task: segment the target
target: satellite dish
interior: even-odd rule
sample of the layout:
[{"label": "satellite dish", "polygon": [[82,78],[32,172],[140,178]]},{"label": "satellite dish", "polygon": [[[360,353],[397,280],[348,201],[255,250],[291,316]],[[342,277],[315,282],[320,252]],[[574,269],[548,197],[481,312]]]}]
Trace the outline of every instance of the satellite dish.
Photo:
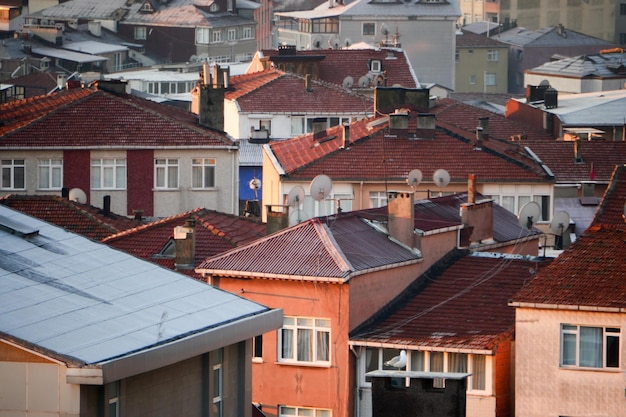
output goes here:
[{"label": "satellite dish", "polygon": [[350,76],[346,76],[344,79],[342,84],[344,88],[351,88],[354,83],[354,79]]},{"label": "satellite dish", "polygon": [[288,201],[288,205],[292,207],[297,207],[303,202],[304,198],[304,189],[300,186],[296,186],[289,191],[287,199]]},{"label": "satellite dish", "polygon": [[253,190],[257,190],[261,188],[262,183],[260,179],[254,178],[249,181],[249,188]]},{"label": "satellite dish", "polygon": [[387,36],[389,34],[389,30],[387,26],[383,23],[381,26],[380,30],[382,35]]},{"label": "satellite dish", "polygon": [[316,49],[320,49],[322,45],[323,37],[320,35],[318,35],[314,37],[312,41],[312,47]]},{"label": "satellite dish", "polygon": [[78,188],[74,188],[69,191],[69,200],[83,204],[87,203],[87,197],[85,193],[82,189]]},{"label": "satellite dish", "polygon": [[352,44],[352,40],[350,38],[346,38],[344,41],[345,48],[346,47],[350,47]]},{"label": "satellite dish", "polygon": [[570,217],[568,213],[564,211],[558,211],[554,216],[550,223],[550,229],[552,233],[558,236],[562,236],[565,231],[569,225]]},{"label": "satellite dish", "polygon": [[541,208],[537,202],[532,201],[525,204],[520,210],[518,216],[518,221],[521,227],[526,229],[531,230],[538,220],[541,214]]},{"label": "satellite dish", "polygon": [[409,172],[406,182],[407,180],[408,185],[414,189],[416,187],[421,183],[423,176],[422,177],[422,172],[418,169],[414,169]]},{"label": "satellite dish", "polygon": [[329,42],[329,46],[334,49],[338,49],[341,45],[341,42],[339,38],[335,36],[334,36],[327,42]]},{"label": "satellite dish", "polygon": [[443,188],[447,186],[449,184],[450,180],[450,176],[448,172],[444,169],[438,169],[434,172],[433,177],[433,181],[438,187]]},{"label": "satellite dish", "polygon": [[324,200],[329,194],[332,187],[332,181],[327,175],[321,174],[313,179],[310,186],[310,193],[313,199],[317,201]]},{"label": "satellite dish", "polygon": [[370,81],[370,80],[367,76],[363,76],[359,78],[358,83],[359,87],[366,87],[369,85]]}]

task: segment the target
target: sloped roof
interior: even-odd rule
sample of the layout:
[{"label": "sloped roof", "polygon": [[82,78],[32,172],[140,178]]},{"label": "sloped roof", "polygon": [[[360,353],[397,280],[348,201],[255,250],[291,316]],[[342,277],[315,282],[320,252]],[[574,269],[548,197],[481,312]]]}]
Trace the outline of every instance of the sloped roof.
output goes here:
[{"label": "sloped roof", "polygon": [[105,215],[100,208],[68,200],[59,196],[49,195],[27,195],[8,194],[0,198],[0,204],[7,206],[31,216],[63,228],[67,230],[95,240],[100,240],[106,237],[142,224],[140,220],[132,219],[112,213]]},{"label": "sloped roof", "polygon": [[[129,10],[128,0],[109,0],[105,1],[97,0],[70,0],[65,2],[43,9],[29,15],[30,16],[65,19],[87,19],[91,20],[95,19],[118,20],[123,14]],[[132,2],[129,7],[139,9],[141,2]]]},{"label": "sloped roof", "polygon": [[574,31],[564,27],[561,35],[560,30],[558,25],[545,27],[537,30],[531,30],[521,27],[516,27],[492,36],[499,41],[516,46],[527,47],[562,47],[585,46],[598,46],[599,49],[615,45],[610,42]]},{"label": "sloped roof", "polygon": [[279,55],[279,50],[263,50],[262,54],[272,60],[284,60],[288,61],[306,58],[319,57],[319,72],[318,76],[320,80],[336,84],[341,86],[347,77],[351,78],[354,86],[356,87],[360,78],[369,74],[369,60],[380,60],[383,72],[385,70],[386,86],[399,85],[406,88],[419,88],[419,81],[404,50],[392,48],[378,48],[356,49],[343,49],[297,50],[295,55]]},{"label": "sloped roof", "polygon": [[515,311],[507,305],[510,298],[548,262],[535,258],[501,254],[483,253],[468,254],[463,251],[453,251],[415,280],[406,290],[371,319],[350,333],[350,341],[355,344],[374,343],[384,343],[425,348],[457,349],[489,353],[496,349],[499,341],[504,337],[512,334],[515,324]]},{"label": "sloped roof", "polygon": [[[201,208],[192,211],[181,213],[108,236],[102,242],[138,257],[158,264],[169,269],[175,269],[175,258],[169,257],[157,256],[173,238],[175,227],[183,225],[187,219],[195,219],[195,257],[197,265],[208,257],[217,255],[265,236],[266,232],[266,225],[248,217],[235,216]],[[200,278],[191,270],[182,272]]]},{"label": "sloped roof", "polygon": [[223,11],[215,13],[209,13],[202,10],[194,5],[200,3],[196,0],[171,0],[164,4],[159,4],[156,11],[152,13],[145,13],[141,11],[139,7],[130,7],[128,12],[120,23],[122,25],[127,24],[131,24],[135,25],[140,24],[160,26],[170,26],[190,28],[201,27],[221,27],[239,25],[257,25],[253,19],[244,18],[234,13]]},{"label": "sloped roof", "polygon": [[349,214],[325,219],[313,218],[260,239],[252,243],[206,260],[195,269],[200,272],[232,276],[241,276],[261,278],[274,278],[323,281],[342,283],[354,276],[372,270],[418,262],[422,259],[420,255],[390,240],[387,235],[375,229],[357,217]]},{"label": "sloped roof", "polygon": [[480,35],[467,30],[465,30],[465,26],[460,33],[457,33],[456,40],[456,47],[483,47],[487,48],[492,47],[508,48],[508,45],[494,39],[490,37],[484,35]]},{"label": "sloped roof", "polygon": [[230,148],[235,145],[225,134],[201,127],[197,124],[197,116],[193,113],[126,94],[117,95],[93,88],[78,88],[0,105],[0,133],[3,137],[0,141],[0,149],[19,149],[50,147],[61,148],[89,148],[188,147],[219,147]]},{"label": "sloped roof", "polygon": [[3,338],[78,368],[89,367],[91,372],[100,371],[104,383],[110,382],[164,367],[281,327],[282,313],[205,284],[31,217],[0,205],[0,332]]},{"label": "sloped roof", "polygon": [[[476,107],[448,99],[444,99],[432,110],[437,116],[438,123],[446,123],[464,131],[469,135],[475,131],[479,117],[489,117],[489,140],[484,142],[490,146],[507,146],[511,143],[512,137],[523,135],[524,139],[516,140],[518,150],[525,152],[528,158],[533,156],[528,150],[536,155],[541,165],[545,165],[554,176],[557,183],[566,183],[574,181],[590,180],[591,165],[593,161],[596,180],[602,182],[609,182],[614,165],[626,162],[626,142],[616,141],[582,141],[581,146],[581,153],[583,162],[576,162],[574,158],[574,141],[555,140],[550,134],[534,127]],[[596,113],[596,121],[601,120],[601,113]],[[575,97],[562,97],[567,101]],[[568,108],[568,104],[564,103],[564,108]],[[584,98],[580,103],[585,103]]]},{"label": "sloped roof", "polygon": [[[366,119],[352,123],[350,127],[350,145],[344,149],[342,135],[342,126],[334,127],[318,134],[310,134],[266,145],[288,178],[311,179],[322,172],[335,180],[404,180],[412,169],[419,168],[425,179],[431,178],[435,170],[443,168],[449,172],[452,182],[459,181],[466,183],[469,174],[475,174],[481,182],[531,181],[551,181],[550,177],[536,160],[525,153],[524,149],[510,142],[484,141],[481,150],[475,150],[475,129],[479,120],[472,119],[473,131],[469,132],[439,121],[439,113],[445,111],[441,108],[437,113],[437,128],[433,139],[414,138],[408,133],[386,137],[388,122],[384,118]],[[455,103],[447,99],[448,104]],[[462,105],[464,109],[471,106]]]},{"label": "sloped roof", "polygon": [[458,2],[454,1],[437,3],[422,1],[415,1],[411,3],[401,2],[376,1],[366,0],[346,0],[343,5],[336,1],[332,7],[327,1],[321,4],[312,10],[276,13],[278,15],[299,18],[313,18],[339,16],[400,16],[406,18],[407,15],[427,18],[431,17],[437,19],[444,17],[459,17],[461,14]]},{"label": "sloped roof", "polygon": [[49,71],[34,71],[29,74],[19,77],[6,80],[5,83],[26,88],[24,89],[25,97],[28,98],[46,94],[57,88],[57,77]]},{"label": "sloped roof", "polygon": [[544,75],[556,75],[561,77],[578,78],[599,78],[603,79],[620,78],[626,78],[626,68],[623,63],[626,59],[626,53],[612,53],[608,54],[582,55],[549,61],[541,65],[525,71],[530,74]]},{"label": "sloped roof", "polygon": [[623,255],[626,250],[626,225],[622,215],[626,198],[626,166],[622,165],[616,167],[602,202],[592,223],[587,230],[554,261],[551,266],[541,272],[512,298],[512,305],[519,307],[526,307],[560,309],[585,309],[591,311],[603,311],[622,312],[626,311],[626,259]]}]

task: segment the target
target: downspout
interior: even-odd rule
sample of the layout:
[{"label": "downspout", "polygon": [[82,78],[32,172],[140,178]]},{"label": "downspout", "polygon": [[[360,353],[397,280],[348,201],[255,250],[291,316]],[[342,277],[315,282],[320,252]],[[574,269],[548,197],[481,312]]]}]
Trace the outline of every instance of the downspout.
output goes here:
[{"label": "downspout", "polygon": [[233,173],[233,196],[231,204],[232,204],[231,211],[234,215],[239,215],[238,205],[239,189],[239,170],[234,169],[236,168],[235,160],[235,151],[230,150],[232,156],[231,163],[232,167],[230,168]]}]

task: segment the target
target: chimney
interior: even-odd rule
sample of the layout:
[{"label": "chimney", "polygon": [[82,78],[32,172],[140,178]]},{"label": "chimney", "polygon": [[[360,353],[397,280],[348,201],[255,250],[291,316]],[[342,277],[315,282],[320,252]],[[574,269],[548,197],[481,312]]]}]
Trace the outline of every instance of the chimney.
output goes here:
[{"label": "chimney", "polygon": [[416,136],[420,138],[431,139],[435,137],[436,129],[436,118],[434,114],[428,113],[418,113],[417,117]]},{"label": "chimney", "polygon": [[66,88],[67,76],[65,73],[57,73],[57,86],[60,90]]},{"label": "chimney", "polygon": [[482,150],[483,138],[484,133],[483,132],[483,128],[480,126],[479,125],[476,129],[476,141],[475,145],[474,150]]},{"label": "chimney", "polygon": [[183,226],[178,226],[174,228],[174,236],[176,253],[175,258],[175,268],[181,270],[189,270],[194,268],[195,264],[195,220],[191,218],[188,218]]},{"label": "chimney", "polygon": [[192,98],[191,111],[198,115],[199,125],[220,131],[224,131],[224,86],[219,84],[220,76],[218,75],[223,74],[217,64],[214,67],[214,76],[211,76],[209,63],[204,63],[198,83],[192,92]]},{"label": "chimney", "polygon": [[461,205],[460,209],[462,222],[464,226],[471,228],[470,241],[470,245],[484,243],[493,241],[493,200],[484,200],[477,203],[470,202],[469,193],[468,194],[468,202]]},{"label": "chimney", "polygon": [[137,220],[142,220],[142,216],[144,211],[140,209],[135,209],[134,211],[133,209],[134,219]]},{"label": "chimney", "polygon": [[479,120],[479,125],[482,129],[483,139],[488,139],[489,133],[489,117],[480,117]]},{"label": "chimney", "polygon": [[468,178],[468,198],[467,196],[468,203],[475,204],[476,201],[475,196],[476,179],[476,175],[474,174],[470,174]]},{"label": "chimney", "polygon": [[574,141],[574,161],[575,163],[579,163],[583,162],[581,151],[581,140],[580,138],[577,134]]},{"label": "chimney", "polygon": [[409,121],[409,113],[408,109],[396,109],[393,113],[389,114],[389,128],[391,134],[406,134],[408,129]]},{"label": "chimney", "polygon": [[406,192],[390,191],[388,194],[388,229],[391,237],[411,248],[415,248],[414,227],[414,192]]},{"label": "chimney", "polygon": [[268,235],[277,231],[287,228],[289,225],[289,215],[288,206],[281,206],[283,211],[274,211],[272,205],[266,205],[267,212],[266,227],[266,231]]},{"label": "chimney", "polygon": [[311,84],[311,74],[306,74],[305,79],[305,87],[307,92],[311,92],[312,91]]},{"label": "chimney", "polygon": [[70,191],[68,187],[63,187],[61,191],[61,194],[62,198],[67,199],[69,199],[69,191]]},{"label": "chimney", "polygon": [[111,207],[111,196],[109,195],[105,195],[103,198],[103,207],[102,214],[106,216],[110,215]]},{"label": "chimney", "polygon": [[348,148],[350,144],[350,126],[348,123],[344,123],[346,124],[343,124],[342,135],[343,148]]}]

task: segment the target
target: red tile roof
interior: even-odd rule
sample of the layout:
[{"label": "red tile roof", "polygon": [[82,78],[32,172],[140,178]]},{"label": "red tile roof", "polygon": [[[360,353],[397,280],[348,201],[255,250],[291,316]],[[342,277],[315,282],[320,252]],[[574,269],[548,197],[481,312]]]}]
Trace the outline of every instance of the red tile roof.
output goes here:
[{"label": "red tile roof", "polygon": [[[368,74],[370,60],[380,60],[382,64],[382,70],[386,72],[386,85],[390,86],[397,85],[407,88],[418,88],[416,77],[404,51],[390,48],[382,49],[336,49],[314,50],[300,50],[296,52],[296,57],[312,57],[317,56],[321,57],[319,79],[328,82],[341,85],[346,77],[352,77],[354,88],[358,86],[359,79]],[[271,58],[279,55],[278,50],[264,50],[263,54]],[[281,56],[282,59],[289,60],[290,56]]]},{"label": "red tile roof", "polygon": [[557,182],[590,181],[592,162],[596,181],[607,182],[610,178],[615,165],[626,163],[626,142],[620,141],[581,141],[581,154],[583,162],[576,162],[574,156],[574,142],[555,139],[548,133],[528,125],[482,109],[449,99],[442,99],[431,111],[437,115],[438,123],[450,125],[463,130],[469,134],[474,134],[480,117],[489,117],[489,137],[498,140],[491,142],[511,143],[512,137],[523,135],[523,139],[514,142],[521,147],[528,147],[550,170],[554,175]]},{"label": "red tile roof", "polygon": [[[227,251],[241,245],[247,244],[264,236],[266,231],[266,225],[248,217],[244,217],[221,213],[203,208],[199,208],[192,211],[182,213],[112,235],[102,241],[107,244],[141,258],[161,265],[170,269],[174,269],[175,258],[156,257],[173,238],[174,227],[184,225],[185,221],[190,218],[195,220],[195,256],[197,264],[207,258]],[[196,275],[192,269],[188,274]]]},{"label": "red tile roof", "polygon": [[10,207],[32,216],[95,240],[100,240],[109,236],[142,224],[141,220],[130,219],[126,217],[112,213],[105,215],[100,208],[68,200],[59,196],[47,195],[28,196],[22,195],[6,195],[0,198],[0,204]]},{"label": "red tile roof", "polygon": [[387,135],[388,122],[378,117],[378,124],[370,130],[372,120],[368,119],[352,123],[350,127],[350,146],[343,148],[342,126],[331,128],[319,134],[310,134],[270,144],[270,149],[289,178],[311,179],[322,172],[335,180],[396,180],[403,181],[411,170],[417,168],[421,170],[424,178],[429,180],[437,169],[444,168],[450,173],[451,181],[466,183],[469,174],[475,174],[481,182],[533,181],[541,182],[551,181],[550,177],[535,160],[527,155],[524,150],[515,144],[492,140],[484,142],[481,150],[475,150],[475,134],[446,123],[437,121],[438,126],[432,139],[413,138],[411,133],[401,134],[391,137]]},{"label": "red tile roof", "polygon": [[386,343],[430,348],[494,350],[501,338],[512,333],[515,325],[515,310],[507,305],[509,299],[538,271],[542,270],[549,261],[498,254],[477,254],[469,255],[463,251],[454,251],[437,263],[421,276],[395,300],[385,307],[374,317],[351,333],[349,340],[359,342]]},{"label": "red tile roof", "polygon": [[626,224],[622,216],[626,199],[626,166],[620,165],[614,170],[614,174],[602,202],[590,227],[553,262],[551,266],[540,273],[513,298],[513,306],[543,306],[547,308],[561,308],[570,309],[576,307],[613,311],[626,308],[626,243]]},{"label": "red tile roof", "polygon": [[0,110],[1,133],[0,148],[38,148],[42,147],[75,148],[111,147],[122,148],[153,147],[185,147],[194,146],[231,147],[233,143],[225,134],[200,127],[194,114],[174,107],[152,102],[132,95],[118,95],[90,88],[69,90],[1,105]]},{"label": "red tile roof", "polygon": [[261,278],[305,279],[342,282],[361,271],[390,265],[420,262],[421,256],[389,240],[387,235],[376,230],[350,213],[322,220],[318,218],[311,219],[258,240],[252,243],[206,260],[196,269],[206,272],[232,276],[245,276]]},{"label": "red tile roof", "polygon": [[269,70],[260,72],[231,77],[231,89],[225,95],[226,99],[237,100],[238,107],[244,112],[287,113],[342,114],[351,114],[365,116],[373,113],[373,101],[370,97],[349,91],[337,85],[315,81],[311,81],[311,89],[307,90],[304,78],[277,70]]}]

